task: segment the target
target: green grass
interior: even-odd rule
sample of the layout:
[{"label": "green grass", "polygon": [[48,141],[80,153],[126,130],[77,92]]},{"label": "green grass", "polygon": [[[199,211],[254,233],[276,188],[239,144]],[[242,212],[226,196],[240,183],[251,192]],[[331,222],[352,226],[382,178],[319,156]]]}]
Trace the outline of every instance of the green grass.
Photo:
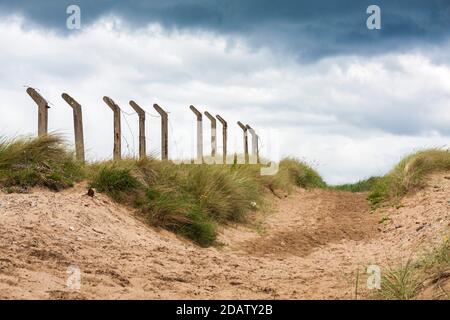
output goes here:
[{"label": "green grass", "polygon": [[406,194],[411,191],[419,189],[425,186],[426,182],[426,176],[432,172],[441,171],[446,171],[450,170],[450,151],[441,149],[429,149],[416,152],[403,158],[392,170],[382,177],[371,177],[353,184],[344,184],[331,187],[338,190],[353,192],[368,192],[368,201],[374,206],[387,203],[397,204],[400,199]]},{"label": "green grass", "polygon": [[370,178],[363,180],[361,180],[355,183],[351,184],[343,184],[335,186],[332,187],[332,188],[343,191],[354,192],[365,192],[370,191],[372,190],[374,185],[382,178],[378,177],[370,177]]},{"label": "green grass", "polygon": [[215,240],[218,224],[225,224],[229,222],[241,222],[245,220],[247,214],[251,209],[251,202],[261,203],[263,187],[258,180],[257,170],[251,166],[239,165],[191,165],[185,164],[177,165],[167,161],[163,162],[150,159],[138,161],[128,160],[93,165],[90,169],[93,174],[91,185],[100,192],[105,192],[116,200],[133,206],[139,209],[149,223],[162,227],[183,235],[203,246],[211,245]]},{"label": "green grass", "polygon": [[397,164],[388,174],[381,178],[376,180],[372,186],[368,198],[372,205],[376,205],[389,201],[396,203],[403,196],[409,192],[424,187],[426,183],[426,176],[430,173],[440,171],[446,171],[450,170],[450,150],[430,149],[417,152],[406,157]]},{"label": "green grass", "polygon": [[267,187],[273,190],[282,189],[288,191],[297,186],[306,188],[325,187],[325,183],[316,171],[303,162],[293,158],[284,159],[279,164],[279,172],[272,176],[261,176],[258,165],[235,164],[231,165],[216,165],[176,164],[170,161],[124,159],[119,161],[105,161],[83,165],[76,162],[60,136],[51,134],[37,138],[4,140],[0,140],[0,187],[7,192],[20,192],[34,186],[41,186],[57,191],[71,186],[76,182],[86,178],[91,187],[110,196],[115,201],[136,208],[150,224],[170,230],[188,238],[203,246],[208,246],[214,243],[217,235],[217,227],[222,224],[246,222],[249,212],[258,208],[264,208],[264,191]]},{"label": "green grass", "polygon": [[273,192],[276,190],[282,190],[290,192],[294,186],[305,188],[325,188],[327,185],[319,174],[310,166],[301,160],[294,158],[285,158],[280,161],[277,174],[270,176],[265,176],[261,177],[262,184]]},{"label": "green grass", "polygon": [[[382,277],[381,282],[381,288],[374,296],[374,298],[390,300],[406,300],[415,299],[420,292],[427,280],[431,280],[435,283],[444,272],[450,271],[450,244],[447,237],[440,246],[427,253],[422,257],[416,261],[409,260],[406,264],[397,267],[393,269],[389,269]],[[443,298],[450,299],[448,295]]]},{"label": "green grass", "polygon": [[0,185],[8,191],[18,189],[26,190],[31,187],[38,186],[42,186],[56,191],[70,187],[76,182],[83,178],[83,172],[81,167],[74,159],[72,154],[67,149],[62,139],[57,135],[46,135],[38,138],[6,139],[0,139]]},{"label": "green grass", "polygon": [[90,172],[91,180],[91,186],[101,192],[105,192],[117,201],[133,206],[139,210],[151,225],[158,226],[175,232],[184,236],[203,246],[208,246],[214,243],[217,233],[217,227],[222,224],[245,222],[249,212],[255,209],[255,202],[259,208],[264,207],[263,193],[269,183],[273,189],[282,188],[287,189],[297,186],[319,187],[326,185],[318,174],[303,163],[297,162],[293,159],[283,160],[280,164],[280,170],[277,175],[268,177],[259,175],[259,166],[238,164],[230,165],[219,165],[175,164],[169,161],[161,161],[150,159],[138,161],[128,159],[120,161],[92,164],[86,169]]},{"label": "green grass", "polygon": [[394,269],[389,270],[382,276],[381,283],[381,289],[377,294],[380,299],[391,300],[408,300],[412,299],[417,295],[419,287],[419,277],[412,262],[408,259],[407,263]]}]

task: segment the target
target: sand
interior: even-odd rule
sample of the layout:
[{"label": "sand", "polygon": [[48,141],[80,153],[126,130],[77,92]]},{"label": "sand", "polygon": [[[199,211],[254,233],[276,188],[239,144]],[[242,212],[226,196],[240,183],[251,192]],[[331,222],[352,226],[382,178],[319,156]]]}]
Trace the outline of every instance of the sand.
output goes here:
[{"label": "sand", "polygon": [[[86,185],[80,184],[74,188],[58,193],[37,189],[28,194],[0,194],[0,299],[340,299],[369,298],[373,292],[366,288],[366,270],[369,265],[379,265],[382,271],[416,257],[442,242],[444,237],[449,234],[450,212],[450,174],[439,173],[431,176],[427,187],[404,197],[400,206],[377,209],[374,213],[365,200],[366,194],[350,193],[328,190],[296,190],[290,195],[281,199],[267,195],[272,208],[271,213],[255,213],[253,222],[246,225],[229,226],[222,228],[217,247],[202,248],[169,232],[150,227],[130,208],[115,204],[106,195],[96,194],[93,198],[86,196]],[[73,269],[80,272],[80,287],[67,286],[68,278],[73,280]],[[356,273],[360,274],[356,293]],[[383,217],[389,217],[386,223],[379,223]]]}]

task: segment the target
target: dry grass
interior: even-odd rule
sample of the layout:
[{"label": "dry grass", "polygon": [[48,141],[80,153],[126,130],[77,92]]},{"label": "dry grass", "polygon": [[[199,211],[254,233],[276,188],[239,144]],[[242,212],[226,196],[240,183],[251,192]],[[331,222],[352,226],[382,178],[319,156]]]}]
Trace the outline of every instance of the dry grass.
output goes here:
[{"label": "dry grass", "polygon": [[[430,283],[432,284],[438,281],[443,275],[447,275],[450,271],[450,244],[447,236],[439,247],[435,248],[416,261],[409,260],[406,264],[389,270],[383,275],[381,283],[381,290],[375,294],[375,298],[393,300],[406,300],[415,299],[422,290]],[[443,298],[450,299],[448,295]]]},{"label": "dry grass", "polygon": [[229,165],[216,165],[176,164],[170,161],[160,161],[150,158],[138,161],[134,159],[126,159],[118,161],[107,161],[81,165],[75,161],[72,153],[68,151],[64,142],[58,135],[48,135],[37,138],[29,139],[0,140],[0,184],[6,191],[15,192],[35,186],[44,186],[56,191],[69,186],[86,176],[91,186],[105,193],[118,202],[133,206],[139,210],[150,224],[168,229],[181,234],[204,246],[210,245],[215,241],[217,225],[245,221],[249,212],[264,206],[263,196],[264,188],[289,190],[295,186],[306,187],[324,187],[325,184],[319,174],[304,163],[292,158],[282,160],[279,165],[279,172],[272,176],[260,176],[260,165],[233,164]]},{"label": "dry grass", "polygon": [[376,180],[371,189],[371,192],[368,198],[370,202],[374,205],[388,201],[395,203],[403,196],[407,193],[414,190],[425,186],[427,174],[438,171],[446,171],[450,170],[450,150],[430,149],[417,152],[406,157],[390,172],[382,178]]},{"label": "dry grass", "polygon": [[6,139],[4,138],[0,140],[0,185],[8,192],[16,190],[26,190],[30,187],[37,186],[44,186],[56,191],[65,188],[72,186],[74,182],[80,180],[83,176],[81,166],[75,162],[72,154],[67,149],[61,137],[57,135],[46,135],[38,138]]},{"label": "dry grass", "polygon": [[296,186],[303,186],[314,187],[318,181],[321,187],[324,183],[317,173],[305,165],[293,159],[283,160],[280,164],[280,171],[274,176],[259,176],[259,165],[250,165],[236,164],[231,165],[183,164],[176,164],[172,162],[149,159],[138,161],[129,159],[116,162],[108,162],[93,164],[87,168],[93,178],[90,184],[101,192],[105,192],[118,201],[132,205],[138,209],[152,225],[163,227],[183,235],[203,246],[211,245],[215,241],[217,225],[245,221],[249,212],[264,206],[263,193],[266,187],[286,190]]}]

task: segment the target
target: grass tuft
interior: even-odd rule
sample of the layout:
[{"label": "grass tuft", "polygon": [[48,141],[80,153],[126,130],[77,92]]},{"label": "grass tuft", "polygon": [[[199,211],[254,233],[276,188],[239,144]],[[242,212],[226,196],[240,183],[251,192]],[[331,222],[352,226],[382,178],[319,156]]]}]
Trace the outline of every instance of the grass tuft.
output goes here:
[{"label": "grass tuft", "polygon": [[130,168],[124,168],[118,167],[113,164],[109,165],[106,165],[98,169],[98,171],[91,182],[91,187],[96,188],[97,191],[106,193],[115,200],[119,202],[126,202],[129,197],[125,197],[126,195],[130,196],[130,194],[136,190],[140,185],[138,179],[133,176]]},{"label": "grass tuft", "polygon": [[401,266],[396,269],[392,269],[387,271],[387,273],[382,276],[381,283],[381,290],[378,292],[379,298],[389,300],[409,300],[415,297],[418,291],[419,287],[419,278],[410,259],[406,264]]},{"label": "grass tuft", "polygon": [[267,188],[273,192],[276,190],[282,190],[288,192],[290,192],[294,186],[305,188],[325,188],[327,185],[319,174],[310,166],[301,160],[294,158],[285,158],[280,161],[278,173],[274,175],[262,177],[262,182]]},{"label": "grass tuft", "polygon": [[[436,283],[443,275],[447,275],[450,270],[450,244],[447,236],[441,245],[427,253],[414,262],[410,259],[406,264],[396,268],[388,270],[382,277],[381,284],[381,289],[373,296],[376,298],[391,300],[408,300],[417,298],[421,291],[431,284]],[[448,293],[445,298],[449,298]]]},{"label": "grass tuft", "polygon": [[13,190],[13,187],[19,187],[25,189],[36,186],[43,186],[55,191],[73,186],[74,182],[81,180],[83,177],[83,171],[80,164],[76,163],[73,157],[72,153],[68,152],[61,137],[55,134],[51,134],[35,138],[26,138],[9,140],[5,139],[0,139],[0,185],[9,190]]}]

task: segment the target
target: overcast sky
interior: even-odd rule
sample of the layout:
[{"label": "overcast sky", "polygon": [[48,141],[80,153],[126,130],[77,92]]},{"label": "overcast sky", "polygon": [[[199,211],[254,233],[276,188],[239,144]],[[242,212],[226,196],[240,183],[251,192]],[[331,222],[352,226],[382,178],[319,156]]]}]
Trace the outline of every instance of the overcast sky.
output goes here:
[{"label": "overcast sky", "polygon": [[[191,103],[200,110],[222,115],[230,124],[230,151],[242,152],[242,135],[236,120],[251,124],[261,136],[262,154],[273,159],[285,156],[295,156],[312,164],[329,183],[351,182],[387,172],[404,154],[426,147],[449,147],[450,139],[450,1],[367,1],[363,0],[345,1],[266,1],[262,0],[110,1],[106,0],[74,1],[0,1],[0,135],[13,136],[37,133],[37,108],[25,92],[26,86],[36,87],[50,103],[49,129],[64,134],[69,141],[74,140],[71,108],[61,99],[61,93],[67,92],[82,104],[85,124],[85,139],[89,160],[112,157],[112,112],[101,99],[105,95],[111,96],[126,114],[133,111],[127,103],[132,98],[151,114],[147,118],[148,150],[153,153],[159,153],[159,119],[151,106],[157,102],[169,112],[169,156],[173,158],[194,156],[195,116],[188,108]],[[137,116],[123,114],[123,154],[137,154]],[[368,30],[366,9],[371,3],[381,7],[381,30]],[[66,7],[76,3],[81,9],[81,30],[68,30]],[[205,153],[209,152],[209,122],[204,122]]]}]

